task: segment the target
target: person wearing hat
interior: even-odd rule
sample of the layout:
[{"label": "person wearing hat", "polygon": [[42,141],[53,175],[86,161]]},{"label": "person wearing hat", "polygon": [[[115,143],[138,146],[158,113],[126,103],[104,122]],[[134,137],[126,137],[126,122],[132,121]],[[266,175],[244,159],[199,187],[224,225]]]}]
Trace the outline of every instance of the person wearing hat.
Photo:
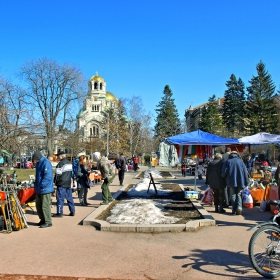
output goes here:
[{"label": "person wearing hat", "polygon": [[108,157],[103,156],[101,159],[101,155],[100,152],[96,152],[94,153],[93,154],[93,158],[96,163],[97,161],[98,167],[99,171],[100,170],[102,177],[103,182],[101,187],[102,191],[102,202],[99,204],[104,205],[106,205],[113,201],[114,200],[109,189],[109,186],[115,176],[114,176],[110,179],[109,180],[109,175],[112,174],[113,169],[112,168],[110,163],[107,158]]},{"label": "person wearing hat", "polygon": [[243,188],[249,184],[249,181],[247,169],[244,163],[236,151],[232,151],[229,156],[228,160],[223,164],[221,175],[226,179],[227,186],[229,189],[229,193],[231,198],[232,210],[232,214],[241,215],[242,213],[242,192]]},{"label": "person wearing hat", "polygon": [[63,212],[64,200],[66,197],[68,207],[70,212],[69,216],[75,216],[75,206],[72,195],[71,183],[72,177],[72,163],[66,158],[66,154],[63,150],[57,154],[57,155],[59,162],[56,167],[56,170],[54,178],[55,185],[57,186],[56,197],[57,201],[56,206],[57,204],[57,213],[53,215],[53,217],[62,218],[63,216]]},{"label": "person wearing hat", "polygon": [[53,226],[52,225],[51,210],[51,198],[53,191],[54,193],[53,175],[51,162],[47,158],[43,157],[42,153],[39,151],[35,151],[32,157],[32,160],[36,166],[36,173],[35,178],[34,187],[36,194],[36,207],[37,213],[41,221],[37,225],[41,228],[45,228]]},{"label": "person wearing hat", "polygon": [[206,184],[210,186],[211,190],[212,188],[214,193],[214,198],[215,212],[218,213],[225,213],[225,210],[223,209],[224,201],[224,190],[226,186],[226,181],[224,180],[226,179],[221,176],[221,170],[223,165],[222,154],[218,153],[217,152],[214,156],[214,160],[208,164],[206,176]]}]

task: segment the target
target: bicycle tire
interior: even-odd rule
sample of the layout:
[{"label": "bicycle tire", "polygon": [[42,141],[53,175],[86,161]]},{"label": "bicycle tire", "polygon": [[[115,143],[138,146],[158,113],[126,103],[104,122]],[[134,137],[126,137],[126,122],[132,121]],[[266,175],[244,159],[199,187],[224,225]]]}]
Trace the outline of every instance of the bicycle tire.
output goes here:
[{"label": "bicycle tire", "polygon": [[267,278],[276,278],[280,276],[280,250],[278,253],[278,246],[280,249],[280,230],[277,226],[273,225],[265,225],[258,229],[252,236],[250,240],[248,249],[250,261],[254,269],[261,275]]}]

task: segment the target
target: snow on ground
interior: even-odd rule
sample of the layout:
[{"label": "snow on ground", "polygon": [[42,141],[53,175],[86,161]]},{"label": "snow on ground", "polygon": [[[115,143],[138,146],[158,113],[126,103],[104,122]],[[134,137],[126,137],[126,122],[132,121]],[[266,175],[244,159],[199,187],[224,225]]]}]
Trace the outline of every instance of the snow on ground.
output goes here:
[{"label": "snow on ground", "polygon": [[[169,216],[165,216],[161,209],[165,208],[161,205],[172,201],[163,199],[159,200],[153,200],[148,198],[155,195],[155,191],[153,185],[150,186],[149,193],[147,193],[148,188],[150,180],[149,178],[144,178],[132,187],[126,194],[132,199],[122,201],[116,204],[111,210],[111,215],[107,219],[108,222],[119,224],[170,224],[174,223],[180,219],[173,217]],[[172,190],[163,190],[161,184],[155,184],[159,195],[167,195]],[[161,176],[158,174],[151,173],[156,178],[161,178],[155,176]]]},{"label": "snow on ground", "polygon": [[107,222],[119,224],[170,224],[174,223],[180,219],[173,217],[169,216],[165,216],[163,212],[157,207],[155,202],[151,200],[145,199],[133,199],[131,200],[123,201],[115,205],[111,212],[112,215],[107,218]]},{"label": "snow on ground", "polygon": [[[147,192],[150,180],[149,178],[144,178],[144,179],[140,181],[136,184],[127,192],[128,196],[133,197],[141,197],[145,198],[156,195],[155,194],[155,190],[153,185],[151,183],[148,194]],[[171,191],[169,190],[163,190],[161,184],[156,184],[157,192],[158,190],[158,195],[166,195]]]},{"label": "snow on ground", "polygon": [[144,178],[150,178],[149,172],[150,173],[152,173],[153,178],[163,178],[160,173],[161,172],[153,168],[151,168],[147,170],[144,172]]}]

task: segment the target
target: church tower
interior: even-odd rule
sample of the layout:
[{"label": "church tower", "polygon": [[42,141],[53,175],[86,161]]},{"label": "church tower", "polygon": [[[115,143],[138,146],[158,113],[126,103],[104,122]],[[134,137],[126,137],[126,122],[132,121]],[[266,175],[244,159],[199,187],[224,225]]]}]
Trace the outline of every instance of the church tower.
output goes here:
[{"label": "church tower", "polygon": [[103,132],[102,129],[101,124],[104,117],[101,112],[106,110],[109,106],[110,107],[116,108],[118,99],[111,93],[106,91],[106,82],[96,71],[96,75],[91,77],[88,83],[88,90],[86,99],[85,99],[83,107],[80,111],[77,116],[77,127],[83,137],[84,141],[94,138],[100,138]]}]

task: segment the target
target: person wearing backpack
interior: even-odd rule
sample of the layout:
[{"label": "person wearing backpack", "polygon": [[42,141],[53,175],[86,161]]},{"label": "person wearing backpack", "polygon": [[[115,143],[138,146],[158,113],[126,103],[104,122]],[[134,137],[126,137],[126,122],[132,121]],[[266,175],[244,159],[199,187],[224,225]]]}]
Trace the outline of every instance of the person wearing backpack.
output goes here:
[{"label": "person wearing backpack", "polygon": [[79,158],[78,157],[73,161],[72,166],[72,179],[75,179],[76,181],[77,177],[77,173],[79,161]]}]

